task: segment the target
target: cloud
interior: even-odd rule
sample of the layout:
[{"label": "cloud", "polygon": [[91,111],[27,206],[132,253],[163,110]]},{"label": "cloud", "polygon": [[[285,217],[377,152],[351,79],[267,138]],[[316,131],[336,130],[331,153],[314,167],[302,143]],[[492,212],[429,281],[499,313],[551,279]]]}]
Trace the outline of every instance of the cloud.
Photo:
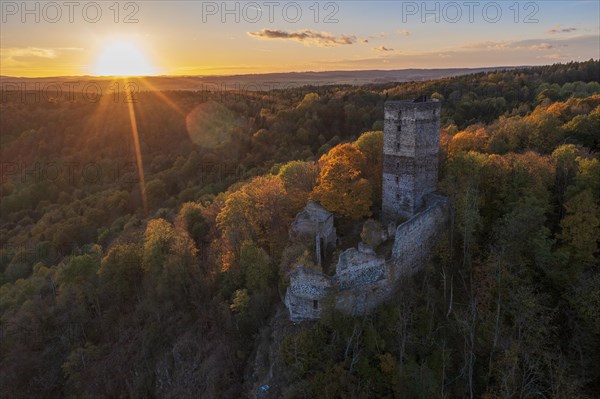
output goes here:
[{"label": "cloud", "polygon": [[410,31],[404,30],[399,30],[397,31],[399,35],[404,36],[410,36],[412,33]]},{"label": "cloud", "polygon": [[550,44],[546,42],[538,44],[536,44],[529,46],[530,49],[535,50],[547,50],[552,49],[556,46]]},{"label": "cloud", "polygon": [[467,49],[503,49],[510,48],[514,42],[506,41],[481,41],[477,42],[467,42],[460,47]]},{"label": "cloud", "polygon": [[56,59],[58,56],[58,51],[55,49],[49,48],[27,47],[22,48],[0,48],[0,62],[4,68],[11,68],[15,67],[20,68],[24,68],[34,64],[40,63],[42,59]]},{"label": "cloud", "polygon": [[58,57],[59,52],[68,51],[83,51],[82,48],[69,47],[51,48],[27,47],[22,48],[1,48],[0,53],[2,54],[2,58],[10,59],[23,58],[42,58],[53,59]]},{"label": "cloud", "polygon": [[56,49],[56,50],[63,51],[81,51],[85,50],[83,48],[75,47],[61,47]]},{"label": "cloud", "polygon": [[556,54],[548,54],[541,57],[541,58],[555,60],[566,59],[567,57],[560,54],[554,53]]},{"label": "cloud", "polygon": [[63,52],[82,51],[84,50],[82,48],[68,47],[50,48],[32,47],[10,47],[6,48],[0,48],[0,61],[3,67],[9,68],[14,67],[30,67],[31,65],[35,65],[41,61],[40,59],[50,60],[57,59]]},{"label": "cloud", "polygon": [[544,51],[556,48],[557,47],[565,47],[569,45],[563,44],[555,40],[549,40],[554,42],[552,45],[548,40],[542,41],[535,39],[529,39],[531,40],[511,41],[491,41],[469,42],[462,45],[462,48],[470,50],[510,50],[525,49],[537,51]]},{"label": "cloud", "polygon": [[381,32],[377,34],[369,36],[369,39],[376,39],[381,38],[385,38],[389,35],[385,32]]},{"label": "cloud", "polygon": [[545,32],[550,34],[563,33],[568,33],[573,32],[578,30],[577,28],[573,27],[565,28],[561,28],[561,26],[562,25],[559,24],[555,25],[550,29]]},{"label": "cloud", "polygon": [[[367,48],[367,53],[355,51],[345,58],[337,58],[325,57],[299,65],[293,64],[286,66],[287,70],[302,70],[302,68],[313,68],[315,64],[322,70],[382,69],[383,64],[387,69],[422,68],[463,68],[500,67],[534,65],[546,65],[552,63],[573,60],[587,60],[592,58],[596,59],[600,57],[600,37],[596,34],[570,37],[570,35],[509,41],[493,41],[463,44],[430,49],[409,47],[400,49],[396,44],[394,52],[378,52],[372,49],[377,45],[372,45]],[[546,45],[540,45],[546,43],[554,47],[550,50],[545,50]],[[540,50],[534,51],[529,47],[537,45]]]},{"label": "cloud", "polygon": [[4,48],[0,50],[3,56],[4,57],[12,59],[17,58],[33,57],[42,58],[57,58],[57,53],[56,49],[48,48],[27,47],[25,48]]},{"label": "cloud", "polygon": [[372,49],[379,52],[387,52],[396,51],[392,48],[388,48],[382,45],[380,46]]},{"label": "cloud", "polygon": [[305,29],[300,31],[290,32],[282,30],[263,29],[257,32],[246,32],[249,36],[261,39],[276,39],[291,40],[303,43],[307,45],[313,44],[320,47],[331,47],[354,44],[358,42],[357,37],[342,34],[337,36],[327,32],[320,32],[309,29]]}]

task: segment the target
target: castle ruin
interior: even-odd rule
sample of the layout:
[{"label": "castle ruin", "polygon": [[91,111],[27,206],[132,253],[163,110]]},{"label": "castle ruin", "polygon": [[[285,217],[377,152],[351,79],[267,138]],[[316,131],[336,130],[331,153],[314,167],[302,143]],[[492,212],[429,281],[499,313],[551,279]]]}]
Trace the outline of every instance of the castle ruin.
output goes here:
[{"label": "castle ruin", "polygon": [[423,205],[424,196],[436,190],[440,133],[440,117],[441,103],[437,101],[428,101],[424,98],[413,101],[386,101],[384,108],[383,186],[382,201],[382,217],[384,221],[396,221],[400,218],[407,219],[413,216]]},{"label": "castle ruin", "polygon": [[[348,249],[339,255],[334,276],[299,265],[289,273],[290,282],[284,300],[292,321],[320,319],[324,307],[331,306],[348,314],[356,315],[366,313],[391,297],[403,276],[408,276],[422,269],[436,243],[440,232],[448,220],[448,202],[446,197],[435,194],[437,178],[441,103],[421,98],[413,101],[386,101],[384,108],[384,127],[382,215],[384,241],[393,240],[390,253],[386,257],[362,242],[355,248]],[[292,241],[300,237],[307,237],[314,242],[315,263],[320,266],[325,254],[335,246],[336,234],[333,224],[333,215],[317,203],[309,201],[306,208],[298,214],[291,228],[290,237]]]}]

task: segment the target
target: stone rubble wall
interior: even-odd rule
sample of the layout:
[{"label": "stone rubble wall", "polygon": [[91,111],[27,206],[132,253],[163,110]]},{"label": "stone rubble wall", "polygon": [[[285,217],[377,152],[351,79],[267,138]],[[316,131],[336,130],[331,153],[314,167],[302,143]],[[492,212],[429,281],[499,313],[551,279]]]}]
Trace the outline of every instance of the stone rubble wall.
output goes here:
[{"label": "stone rubble wall", "polygon": [[369,284],[385,278],[385,258],[377,256],[373,250],[364,244],[360,249],[352,248],[345,251],[340,255],[336,268],[336,272],[335,276],[338,289],[343,290]]},{"label": "stone rubble wall", "polygon": [[403,275],[412,274],[419,270],[427,259],[428,255],[435,246],[437,241],[439,231],[446,225],[448,218],[448,202],[446,197],[430,194],[426,199],[429,206],[422,212],[397,227],[392,252],[392,258],[395,262],[394,273],[394,278],[397,279]]},{"label": "stone rubble wall", "polygon": [[370,311],[390,298],[400,280],[417,272],[424,266],[431,252],[435,248],[439,234],[448,222],[448,201],[446,197],[431,194],[425,197],[427,206],[425,210],[417,214],[396,228],[391,258],[387,260],[377,254],[363,243],[358,248],[351,248],[340,254],[334,277],[300,267],[290,275],[290,285],[286,293],[285,303],[289,310],[291,321],[320,319],[325,298],[331,298],[336,309],[348,314],[359,315]]},{"label": "stone rubble wall", "polygon": [[335,308],[343,313],[353,315],[361,315],[370,312],[379,305],[389,299],[393,293],[394,289],[394,285],[390,278],[385,278],[375,282],[361,286],[357,286],[352,289],[342,290],[336,293],[335,298]]},{"label": "stone rubble wall", "polygon": [[310,319],[319,319],[321,315],[322,302],[332,290],[333,284],[331,277],[327,276],[322,273],[306,269],[304,266],[298,266],[295,272],[290,275],[290,284],[287,290],[284,302],[290,313],[290,317],[292,321],[298,321]]}]

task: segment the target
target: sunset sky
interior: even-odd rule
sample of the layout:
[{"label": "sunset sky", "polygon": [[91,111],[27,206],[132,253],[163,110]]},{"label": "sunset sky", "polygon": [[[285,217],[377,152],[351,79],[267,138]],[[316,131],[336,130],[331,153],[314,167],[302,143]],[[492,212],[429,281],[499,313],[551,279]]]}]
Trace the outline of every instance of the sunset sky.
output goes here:
[{"label": "sunset sky", "polygon": [[[226,6],[231,12],[226,14],[221,2],[179,1],[154,1],[120,2],[118,16],[112,2],[80,2],[72,9],[63,2],[28,2],[24,11],[22,2],[2,1],[2,18],[0,48],[1,75],[34,77],[40,76],[91,75],[117,74],[122,70],[135,74],[190,75],[236,74],[299,71],[471,67],[547,64],[600,58],[600,1],[554,1],[520,2],[476,2],[471,10],[464,2],[428,2],[428,13],[421,2],[366,2],[354,1],[320,2],[318,16],[313,2],[229,2]],[[100,7],[101,15],[97,14],[96,4]],[[131,13],[130,23],[124,22]]]}]

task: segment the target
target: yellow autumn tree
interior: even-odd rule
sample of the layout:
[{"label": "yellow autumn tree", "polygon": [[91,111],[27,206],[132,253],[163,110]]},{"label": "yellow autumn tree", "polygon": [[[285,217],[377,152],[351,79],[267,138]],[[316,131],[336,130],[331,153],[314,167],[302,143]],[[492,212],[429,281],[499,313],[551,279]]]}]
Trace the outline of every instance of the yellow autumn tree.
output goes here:
[{"label": "yellow autumn tree", "polygon": [[484,152],[486,148],[488,137],[486,130],[482,127],[474,128],[459,132],[453,136],[448,145],[448,151],[451,156],[461,151],[465,152],[472,151]]},{"label": "yellow autumn tree", "polygon": [[333,148],[319,160],[320,172],[316,186],[311,194],[311,198],[320,202],[325,208],[342,216],[356,220],[371,215],[370,208],[372,203],[371,192],[371,186],[368,180],[363,176],[362,171],[365,167],[366,159],[362,152],[357,148],[349,144],[342,144]]},{"label": "yellow autumn tree", "polygon": [[291,161],[282,166],[278,174],[283,182],[293,209],[295,214],[305,206],[309,196],[315,185],[318,175],[318,166],[313,162],[295,161]]},{"label": "yellow autumn tree", "polygon": [[233,252],[238,255],[244,241],[250,240],[256,243],[262,248],[270,248],[272,254],[281,251],[287,240],[287,230],[292,218],[290,202],[282,180],[276,176],[259,176],[246,183],[229,195],[221,211],[217,216],[217,226],[228,241]]}]

